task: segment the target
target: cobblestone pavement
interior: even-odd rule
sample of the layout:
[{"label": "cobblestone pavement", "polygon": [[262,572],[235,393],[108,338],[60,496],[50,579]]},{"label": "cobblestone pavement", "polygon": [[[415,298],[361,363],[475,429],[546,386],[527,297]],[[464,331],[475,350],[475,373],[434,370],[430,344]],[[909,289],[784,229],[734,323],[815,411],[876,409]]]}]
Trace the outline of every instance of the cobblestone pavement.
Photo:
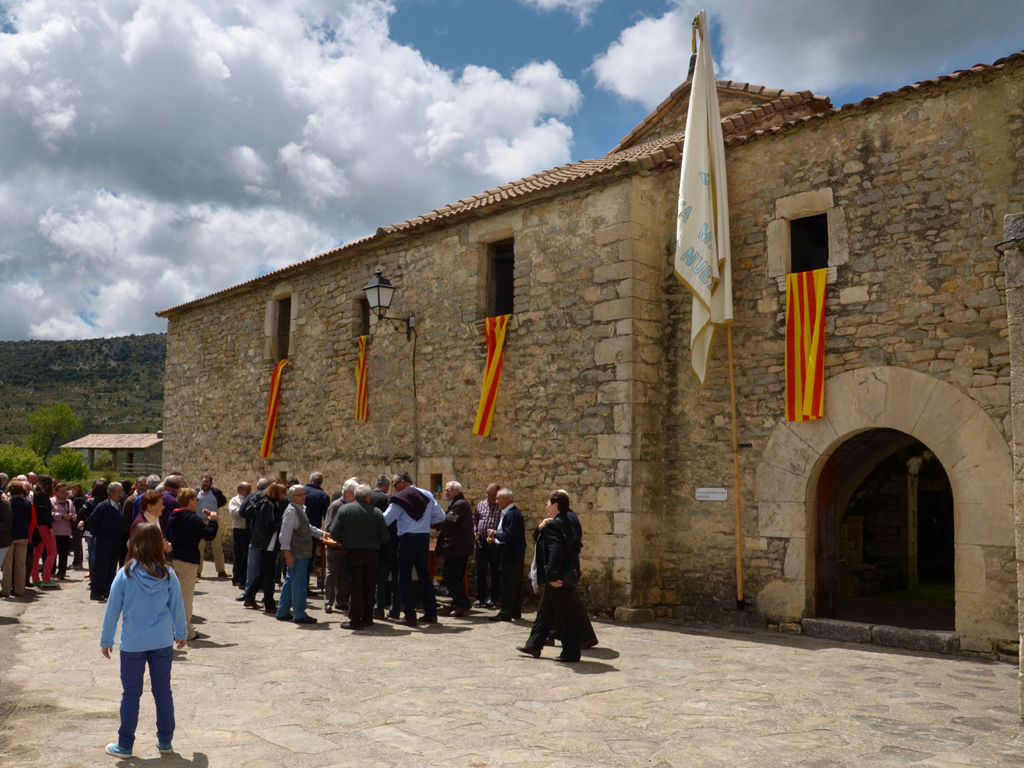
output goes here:
[{"label": "cobblestone pavement", "polygon": [[195,604],[201,638],[176,656],[172,675],[177,723],[173,755],[160,756],[155,746],[153,698],[144,693],[134,758],[129,761],[106,756],[102,747],[116,738],[120,690],[118,661],[102,659],[97,643],[103,606],[89,601],[84,583],[74,580],[31,601],[0,600],[0,719],[0,763],[4,768],[125,765],[238,767],[332,766],[559,767],[830,766],[1024,766],[1024,738],[1017,712],[1017,669],[1008,664],[835,643],[760,631],[667,623],[636,625],[594,622],[601,643],[577,665],[554,664],[550,647],[539,661],[516,652],[530,624],[490,622],[488,610],[414,629],[387,622],[357,634],[340,628],[341,615],[313,611],[321,623],[299,627],[242,607],[227,580],[199,581]]}]

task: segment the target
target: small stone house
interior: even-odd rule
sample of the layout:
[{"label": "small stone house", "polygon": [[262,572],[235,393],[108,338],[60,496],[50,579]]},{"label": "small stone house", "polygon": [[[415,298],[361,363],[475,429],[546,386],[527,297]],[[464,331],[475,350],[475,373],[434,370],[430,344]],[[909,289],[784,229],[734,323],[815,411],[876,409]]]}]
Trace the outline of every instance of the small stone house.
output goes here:
[{"label": "small stone house", "polygon": [[112,433],[92,433],[62,445],[61,449],[71,449],[80,452],[90,468],[96,469],[97,451],[110,452],[112,469],[117,473],[132,475],[148,474],[160,471],[162,466],[162,454],[163,432],[122,434]]},{"label": "small stone house", "polygon": [[[825,97],[719,80],[728,173],[735,317],[733,340],[738,408],[742,601],[738,601],[728,360],[724,333],[714,342],[707,383],[701,388],[689,370],[690,295],[672,272],[677,197],[689,83],[680,86],[606,156],[554,168],[445,206],[334,250],[158,314],[168,320],[164,464],[196,477],[209,470],[225,488],[244,478],[324,472],[332,490],[346,478],[408,468],[430,490],[457,478],[475,502],[492,481],[512,488],[533,526],[551,489],[566,488],[584,525],[584,578],[589,606],[629,618],[647,615],[792,625],[815,616],[947,630],[965,651],[1015,650],[1018,632],[1009,337],[1003,257],[998,250],[1004,216],[1024,209],[1024,53],[836,108]],[[825,414],[821,421],[784,421],[785,274],[827,266]],[[472,434],[486,355],[484,317],[511,312],[493,429],[487,438]],[[272,457],[259,459],[271,370],[287,356]],[[362,290],[378,269],[399,289],[388,321],[370,317]],[[358,336],[368,334],[369,422],[354,419]]]}]

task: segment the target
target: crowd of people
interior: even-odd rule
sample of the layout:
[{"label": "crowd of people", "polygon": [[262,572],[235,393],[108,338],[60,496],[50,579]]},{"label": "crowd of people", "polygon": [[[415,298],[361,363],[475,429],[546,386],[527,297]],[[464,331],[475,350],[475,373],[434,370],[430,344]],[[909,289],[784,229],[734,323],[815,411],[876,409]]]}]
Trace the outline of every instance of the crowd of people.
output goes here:
[{"label": "crowd of people", "polygon": [[[438,615],[464,616],[475,607],[494,610],[491,622],[521,619],[526,543],[526,523],[510,489],[490,484],[484,499],[472,508],[460,483],[451,480],[444,487],[447,509],[426,489],[416,486],[407,471],[377,477],[374,488],[352,476],[332,498],[323,490],[323,474],[315,471],[304,486],[295,477],[284,483],[261,477],[255,487],[243,480],[229,501],[206,474],[194,490],[180,474],[142,476],[122,482],[95,481],[88,492],[45,475],[0,476],[0,597],[21,598],[29,588],[56,588],[71,570],[88,569],[90,599],[105,603],[100,640],[102,655],[110,657],[119,620],[122,693],[118,740],[106,746],[107,753],[124,757],[132,754],[145,668],[149,673],[157,714],[157,746],[162,753],[172,751],[174,719],[170,680],[173,651],[199,636],[192,625],[194,596],[209,541],[219,578],[228,578],[218,519],[222,507],[227,506],[232,532],[232,579],[244,608],[261,609],[285,623],[316,624],[306,610],[314,579],[323,592],[324,612],[347,611],[342,627],[358,632],[385,618],[411,627],[438,622]],[[592,625],[575,589],[580,576],[581,525],[564,490],[555,490],[547,500],[545,517],[534,528],[535,547],[528,577],[541,598],[533,627],[520,652],[539,658],[544,646],[560,640],[559,662],[578,663],[581,649],[598,644]],[[443,558],[442,589],[451,599],[450,605],[438,605],[430,563],[431,529],[438,530],[433,554]],[[468,558],[475,557],[476,601],[471,603],[466,587]]]},{"label": "crowd of people", "polygon": [[[193,490],[180,474],[142,476],[122,482],[95,481],[87,493],[80,484],[68,485],[47,475],[0,476],[0,561],[2,565],[2,597],[22,597],[29,588],[56,588],[71,570],[87,570],[90,599],[106,602],[119,567],[125,564],[131,535],[140,524],[151,523],[161,531],[165,555],[180,587],[189,640],[197,636],[192,617],[196,581],[201,577],[208,541],[218,578],[228,578],[221,525],[231,525],[231,579],[241,592],[236,599],[249,609],[261,609],[284,623],[311,624],[318,620],[307,612],[309,598],[322,589],[323,611],[347,613],[345,629],[362,630],[383,619],[413,627],[437,622],[439,616],[464,616],[474,609],[493,610],[492,622],[521,619],[526,551],[526,525],[511,490],[492,483],[479,503],[471,506],[460,483],[451,480],[443,488],[446,510],[429,490],[416,486],[407,471],[376,477],[373,487],[353,476],[331,497],[324,489],[324,474],[315,471],[304,486],[294,477],[285,482],[264,478],[240,482],[229,500],[207,474]],[[538,623],[522,651],[535,655],[552,632],[562,639],[561,661],[578,661],[580,648],[597,643],[586,612],[575,591],[583,532],[565,491],[556,491],[549,498],[546,517],[537,524],[530,580],[541,596]],[[442,560],[441,590],[451,601],[439,606],[429,560],[432,553]],[[475,602],[467,594],[467,571],[471,557],[475,563]]]}]

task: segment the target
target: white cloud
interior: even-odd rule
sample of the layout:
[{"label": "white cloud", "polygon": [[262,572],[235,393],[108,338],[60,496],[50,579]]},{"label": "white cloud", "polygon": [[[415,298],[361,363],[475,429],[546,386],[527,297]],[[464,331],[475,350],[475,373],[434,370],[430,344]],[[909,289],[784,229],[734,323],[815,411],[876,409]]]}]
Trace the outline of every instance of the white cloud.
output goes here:
[{"label": "white cloud", "polygon": [[645,17],[622,32],[617,40],[600,56],[595,59],[592,68],[599,86],[628,99],[638,101],[649,108],[658,104],[680,83],[686,79],[690,55],[690,26],[694,14],[677,8],[659,17]]},{"label": "white cloud", "polygon": [[[793,90],[809,89],[827,96],[860,88],[867,96],[1004,55],[1021,48],[1019,32],[1024,26],[1024,5],[1017,0],[979,0],[965,12],[963,5],[952,0],[903,0],[896,6],[889,0],[861,0],[856,3],[837,4],[811,0],[783,0],[773,3],[757,3],[746,0],[722,0],[709,13],[717,77]],[[600,87],[651,108],[685,79],[690,51],[690,22],[702,5],[691,0],[676,0],[672,9],[660,16],[644,18],[625,30],[605,52],[596,57],[592,68]]]},{"label": "white cloud", "polygon": [[575,15],[581,24],[587,23],[592,12],[601,4],[604,0],[522,0],[525,4],[543,11],[549,11],[565,10]]},{"label": "white cloud", "polygon": [[327,204],[347,196],[350,190],[350,185],[343,171],[338,168],[325,156],[293,142],[288,144],[279,151],[280,160],[296,188],[310,203],[315,209],[324,209]]},{"label": "white cloud", "polygon": [[200,0],[10,0],[3,4],[16,33],[0,35],[0,168],[0,264],[21,278],[21,294],[33,297],[31,313],[0,305],[0,338],[116,335],[164,328],[153,312],[237,283],[473,193],[570,159],[572,132],[566,120],[580,104],[580,90],[551,63],[528,63],[506,74],[478,66],[446,71],[389,36],[392,4],[378,0],[247,0],[246,4]]},{"label": "white cloud", "polygon": [[67,257],[44,264],[19,280],[18,294],[31,299],[34,310],[28,314],[30,335],[39,338],[88,337],[112,328],[137,329],[151,327],[154,311],[182,303],[334,246],[331,236],[300,216],[269,207],[241,210],[201,204],[181,206],[99,191],[91,195],[80,195],[73,206],[51,207],[39,218],[39,234],[47,246]]}]

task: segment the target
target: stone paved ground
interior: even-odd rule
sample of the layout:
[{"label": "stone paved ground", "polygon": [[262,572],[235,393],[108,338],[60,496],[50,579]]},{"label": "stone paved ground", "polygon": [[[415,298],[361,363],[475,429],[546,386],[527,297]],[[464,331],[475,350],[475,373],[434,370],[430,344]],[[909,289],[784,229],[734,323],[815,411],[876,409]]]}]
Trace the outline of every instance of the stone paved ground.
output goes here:
[{"label": "stone paved ground", "polygon": [[595,622],[601,644],[574,667],[522,656],[513,649],[526,638],[528,623],[491,623],[483,612],[418,630],[386,623],[361,634],[341,630],[337,613],[308,628],[278,622],[260,612],[242,609],[228,581],[201,580],[195,601],[200,631],[208,635],[177,656],[172,674],[178,726],[174,754],[162,758],[155,748],[153,699],[144,694],[135,757],[128,762],[104,755],[103,746],[116,738],[119,686],[117,659],[103,660],[97,646],[102,607],[87,600],[85,585],[76,581],[31,601],[0,600],[0,719],[0,766],[7,768],[130,765],[262,768],[293,766],[405,767],[558,766],[562,767],[827,766],[1024,766],[1024,738],[1017,712],[1017,669],[1007,664],[841,644],[758,631],[663,623],[635,626]]}]

